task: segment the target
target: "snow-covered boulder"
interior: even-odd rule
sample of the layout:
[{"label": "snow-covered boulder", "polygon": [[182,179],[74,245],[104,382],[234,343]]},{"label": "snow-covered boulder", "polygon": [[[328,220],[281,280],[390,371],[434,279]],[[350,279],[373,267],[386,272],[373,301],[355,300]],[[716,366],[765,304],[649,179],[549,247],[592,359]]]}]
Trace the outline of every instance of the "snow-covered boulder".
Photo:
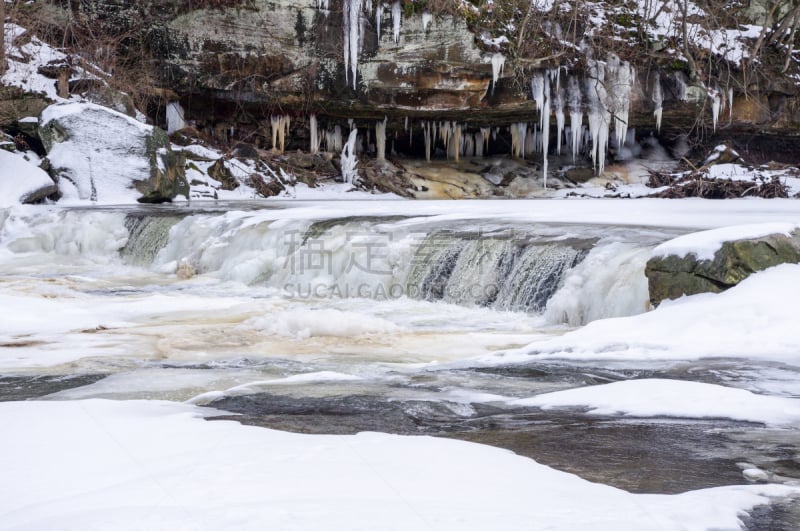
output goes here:
[{"label": "snow-covered boulder", "polygon": [[0,207],[10,206],[21,203],[32,203],[40,201],[46,197],[58,192],[58,188],[48,174],[33,164],[27,161],[20,155],[0,149]]},{"label": "snow-covered boulder", "polygon": [[83,103],[54,104],[43,111],[41,119],[40,134],[60,190],[66,199],[88,200],[101,203],[160,202],[169,201],[179,195],[188,196],[188,184],[185,177],[185,157],[172,151],[166,133],[160,129],[144,124],[126,115],[95,104]]},{"label": "snow-covered boulder", "polygon": [[666,242],[655,249],[652,257],[647,263],[645,272],[648,279],[650,300],[654,306],[666,299],[675,299],[681,296],[707,292],[718,293],[736,285],[753,273],[784,263],[800,263],[800,231],[797,224],[788,222],[734,226],[689,234]]}]

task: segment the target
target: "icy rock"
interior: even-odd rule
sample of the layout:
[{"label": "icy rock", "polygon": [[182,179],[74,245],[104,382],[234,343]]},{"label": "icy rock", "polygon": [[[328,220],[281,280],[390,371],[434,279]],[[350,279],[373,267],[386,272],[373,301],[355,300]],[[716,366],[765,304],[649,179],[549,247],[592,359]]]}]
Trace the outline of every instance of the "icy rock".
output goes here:
[{"label": "icy rock", "polygon": [[796,230],[789,235],[777,233],[762,237],[736,240],[723,242],[711,259],[697,255],[703,253],[671,254],[663,256],[656,255],[647,262],[645,273],[648,279],[650,300],[654,306],[658,305],[661,301],[699,293],[718,293],[736,285],[753,273],[784,263],[800,263],[800,231]]},{"label": "icy rock", "polygon": [[170,201],[179,195],[188,196],[189,186],[185,177],[185,157],[171,150],[168,136],[163,130],[142,123],[121,113],[94,104],[80,103],[55,104],[44,110],[41,120],[40,135],[61,191],[68,188],[78,199],[104,203],[155,202]]}]

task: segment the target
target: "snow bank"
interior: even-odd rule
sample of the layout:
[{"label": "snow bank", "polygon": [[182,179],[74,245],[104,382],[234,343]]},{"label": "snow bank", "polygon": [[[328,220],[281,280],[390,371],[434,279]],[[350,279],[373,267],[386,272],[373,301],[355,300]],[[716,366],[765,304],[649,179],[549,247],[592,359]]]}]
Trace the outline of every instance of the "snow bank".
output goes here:
[{"label": "snow bank", "polygon": [[590,414],[603,415],[615,415],[620,413],[640,417],[660,416],[694,418],[724,418],[769,424],[790,424],[800,422],[800,399],[758,395],[745,390],[698,382],[660,379],[639,379],[585,387],[538,395],[534,397],[512,401],[513,405],[532,406],[548,409],[562,407],[587,407]]},{"label": "snow bank", "polygon": [[656,247],[653,251],[652,257],[665,257],[671,255],[682,257],[692,254],[696,256],[698,260],[712,260],[715,254],[725,242],[740,240],[761,238],[773,234],[782,234],[789,237],[796,228],[800,227],[800,223],[794,222],[774,222],[767,223],[731,226],[688,234],[663,243]]},{"label": "snow bank", "polygon": [[301,435],[245,426],[231,421],[205,421],[199,416],[213,412],[188,405],[165,402],[87,400],[59,402],[9,402],[0,404],[0,420],[5,430],[0,442],[0,469],[4,470],[0,501],[1,527],[19,530],[57,528],[110,531],[128,529],[314,529],[318,530],[357,529],[530,529],[535,528],[616,530],[739,529],[741,512],[770,501],[770,497],[800,494],[799,488],[774,485],[731,486],[690,492],[679,495],[635,495],[557,471],[504,450],[455,440],[367,433],[351,436]]},{"label": "snow bank", "polygon": [[40,192],[50,190],[55,192],[55,184],[47,173],[18,155],[0,149],[0,207],[6,207],[24,202]]},{"label": "snow bank", "polygon": [[800,312],[800,265],[784,264],[752,275],[733,288],[718,294],[702,294],[664,302],[655,311],[631,317],[595,321],[582,328],[553,339],[531,344],[519,350],[502,352],[482,360],[488,363],[530,362],[533,357],[548,357],[566,359],[691,359],[714,357],[739,357],[769,359],[800,365],[800,336],[797,332],[797,316]]}]

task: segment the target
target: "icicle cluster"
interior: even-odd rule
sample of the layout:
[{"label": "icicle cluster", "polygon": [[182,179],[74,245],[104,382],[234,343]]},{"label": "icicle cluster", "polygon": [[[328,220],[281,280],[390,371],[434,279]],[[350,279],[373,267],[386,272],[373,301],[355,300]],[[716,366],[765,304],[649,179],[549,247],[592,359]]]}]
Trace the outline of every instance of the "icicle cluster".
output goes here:
[{"label": "icicle cluster", "polygon": [[570,76],[568,81],[567,94],[567,98],[570,115],[570,145],[572,154],[573,162],[575,162],[577,154],[581,150],[582,117],[583,115],[581,106],[582,102],[582,96],[578,80],[574,76]]},{"label": "icicle cluster", "polygon": [[341,161],[342,177],[345,183],[356,184],[358,180],[357,163],[356,147],[358,135],[358,129],[354,128],[349,135],[348,140],[343,149],[341,155]]},{"label": "icicle cluster", "polygon": [[290,118],[288,115],[270,116],[273,150],[282,153],[285,151],[285,142],[286,138],[289,134],[290,124]]},{"label": "icicle cluster", "polygon": [[342,138],[342,131],[340,125],[335,125],[333,129],[327,129],[325,133],[325,140],[326,150],[330,152],[336,152],[341,151],[343,147]]}]

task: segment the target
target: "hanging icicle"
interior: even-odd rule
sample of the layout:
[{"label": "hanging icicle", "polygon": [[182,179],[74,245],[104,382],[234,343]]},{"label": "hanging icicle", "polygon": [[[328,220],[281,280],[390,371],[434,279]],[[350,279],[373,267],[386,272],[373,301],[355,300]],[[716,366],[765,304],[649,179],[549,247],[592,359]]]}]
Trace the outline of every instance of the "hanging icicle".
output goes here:
[{"label": "hanging icicle", "polygon": [[393,31],[393,37],[395,44],[399,43],[400,32],[401,26],[401,18],[402,10],[401,5],[399,1],[395,1],[392,6],[392,10],[391,15],[392,15]]},{"label": "hanging icicle", "polygon": [[423,121],[422,125],[424,140],[426,161],[431,161],[431,148],[432,138],[431,125],[428,121]]},{"label": "hanging icicle", "polygon": [[729,118],[729,122],[732,121],[732,115],[734,99],[734,91],[732,87],[728,88],[728,102]]},{"label": "hanging icicle", "polygon": [[711,101],[711,106],[713,129],[715,133],[718,121],[721,108],[721,96],[719,91],[716,87],[715,89],[709,89],[708,94]]},{"label": "hanging icicle", "polygon": [[383,3],[379,0],[375,12],[375,22],[376,26],[377,38],[378,46],[380,43],[381,31],[381,27],[383,12],[384,6],[383,8]]},{"label": "hanging icicle", "polygon": [[569,110],[570,114],[571,146],[573,162],[575,162],[577,154],[581,148],[582,111],[582,97],[579,84],[576,77],[570,75],[567,86],[567,97]]},{"label": "hanging icicle", "polygon": [[428,11],[427,10],[423,11],[422,16],[423,32],[427,33],[427,29],[433,18],[432,14]]},{"label": "hanging icicle", "polygon": [[547,76],[545,77],[544,94],[544,105],[540,116],[543,163],[542,169],[543,183],[545,189],[547,186],[548,159],[550,128],[551,100],[550,83]]},{"label": "hanging icicle", "polygon": [[565,127],[564,97],[563,93],[564,91],[557,87],[554,103],[557,129],[556,150],[556,155],[561,155],[563,140],[563,135]]},{"label": "hanging icicle", "polygon": [[505,57],[502,53],[494,53],[491,58],[493,80],[492,87],[492,95],[496,87],[497,82],[504,69]]},{"label": "hanging icicle", "polygon": [[655,105],[654,116],[656,120],[657,132],[660,132],[663,114],[663,94],[660,79],[660,74],[656,73],[654,82],[652,99]]},{"label": "hanging icicle", "polygon": [[343,15],[344,49],[345,79],[348,80],[348,68],[352,79],[352,84],[354,91],[357,87],[357,73],[360,44],[363,38],[360,18],[362,7],[362,0],[343,0]]}]

